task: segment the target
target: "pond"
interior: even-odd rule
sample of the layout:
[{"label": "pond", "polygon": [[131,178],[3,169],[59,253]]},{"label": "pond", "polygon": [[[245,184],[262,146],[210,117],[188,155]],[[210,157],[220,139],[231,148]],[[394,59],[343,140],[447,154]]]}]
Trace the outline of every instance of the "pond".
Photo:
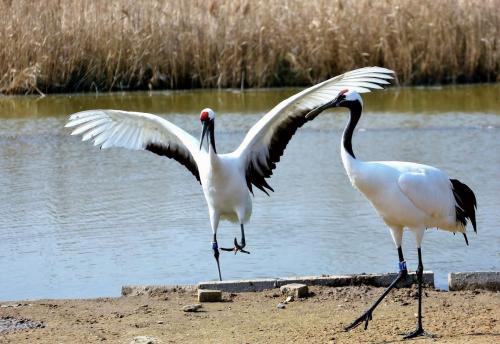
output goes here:
[{"label": "pond", "polygon": [[[58,95],[44,97],[22,96],[0,97],[0,300],[117,296],[123,284],[182,284],[217,279],[217,272],[211,249],[211,233],[207,209],[200,185],[192,175],[176,162],[147,152],[118,149],[100,150],[70,134],[64,125],[69,114],[85,109],[110,108],[149,112],[161,115],[198,137],[200,132],[199,111],[209,106],[217,112],[216,134],[219,152],[229,152],[237,147],[250,127],[267,111],[284,98],[295,93],[296,89],[237,91],[227,90]],[[269,197],[256,189],[252,217],[246,228],[247,248],[251,255],[220,253],[223,279],[242,279],[307,275],[386,272],[397,271],[397,255],[388,229],[362,195],[351,186],[341,164],[339,150],[341,133],[347,119],[347,111],[337,110],[323,114],[299,130],[290,143],[270,182],[276,192]],[[470,186],[478,198],[478,234],[469,233],[470,246],[466,246],[462,236],[432,229],[427,231],[423,244],[424,269],[435,271],[437,287],[446,288],[448,271],[500,270],[500,84],[425,88],[396,88],[364,95],[364,113],[353,140],[354,149],[358,157],[365,160],[398,160],[419,162],[435,166]],[[239,229],[237,225],[222,221],[218,234],[219,246],[230,246]],[[417,255],[412,234],[405,232],[404,248],[409,269],[416,270]]]}]

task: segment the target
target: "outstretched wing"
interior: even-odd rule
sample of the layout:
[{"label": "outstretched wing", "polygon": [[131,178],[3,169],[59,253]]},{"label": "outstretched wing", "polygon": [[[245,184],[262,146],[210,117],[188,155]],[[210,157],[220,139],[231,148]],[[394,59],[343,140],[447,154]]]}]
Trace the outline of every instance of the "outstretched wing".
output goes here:
[{"label": "outstretched wing", "polygon": [[197,147],[199,143],[195,138],[180,128],[163,118],[147,113],[122,111],[118,110],[90,110],[72,114],[65,127],[75,127],[71,135],[82,135],[82,141],[92,140],[94,145],[104,149],[112,147],[122,147],[135,150],[147,150],[159,155],[174,159],[183,165],[200,181],[197,163],[200,153]]},{"label": "outstretched wing", "polygon": [[368,92],[372,89],[382,89],[384,85],[388,85],[394,71],[379,67],[367,67],[348,72],[325,81],[302,91],[282,101],[258,121],[249,131],[241,144],[235,152],[245,163],[247,185],[252,193],[252,184],[267,194],[266,189],[274,191],[268,184],[265,179],[270,177],[291,138],[300,127],[308,120],[304,117],[309,111],[326,103],[336,97],[340,91],[346,88],[362,93]]}]

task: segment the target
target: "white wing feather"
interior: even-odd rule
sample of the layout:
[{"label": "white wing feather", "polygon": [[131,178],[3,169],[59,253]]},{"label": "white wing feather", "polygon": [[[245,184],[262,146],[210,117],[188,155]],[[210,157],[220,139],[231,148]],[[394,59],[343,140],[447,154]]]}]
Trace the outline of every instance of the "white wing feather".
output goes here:
[{"label": "white wing feather", "polygon": [[382,89],[384,85],[388,85],[394,71],[379,67],[367,67],[348,72],[325,81],[302,91],[288,98],[281,102],[265,115],[251,128],[238,148],[233,153],[244,163],[243,167],[246,171],[247,183],[250,189],[252,184],[267,193],[263,188],[273,189],[263,180],[271,175],[287,144],[297,129],[306,122],[305,116],[307,112],[332,100],[344,89],[354,90],[360,93],[368,92],[372,89]]},{"label": "white wing feather", "polygon": [[267,148],[274,131],[281,120],[298,112],[309,110],[322,105],[336,97],[340,91],[347,88],[360,93],[370,92],[370,89],[382,89],[382,85],[390,84],[387,80],[393,79],[392,75],[394,72],[388,69],[379,67],[365,67],[348,72],[325,81],[304,90],[282,101],[264,116],[251,128],[238,148],[235,152],[239,155],[248,154],[259,149]]},{"label": "white wing feather", "polygon": [[199,162],[200,156],[204,152],[198,149],[199,141],[182,129],[167,120],[155,115],[147,113],[116,110],[88,110],[71,115],[65,127],[74,128],[72,135],[82,135],[82,141],[92,140],[95,145],[104,149],[112,147],[121,147],[136,150],[149,150],[161,155],[165,155],[178,161],[189,169],[198,179],[196,166]]},{"label": "white wing feather", "polygon": [[415,206],[429,216],[442,221],[446,221],[450,216],[453,217],[455,213],[455,203],[451,187],[451,183],[449,179],[441,170],[427,166],[423,167],[420,171],[408,172],[401,174],[398,180],[398,185],[402,191]]}]

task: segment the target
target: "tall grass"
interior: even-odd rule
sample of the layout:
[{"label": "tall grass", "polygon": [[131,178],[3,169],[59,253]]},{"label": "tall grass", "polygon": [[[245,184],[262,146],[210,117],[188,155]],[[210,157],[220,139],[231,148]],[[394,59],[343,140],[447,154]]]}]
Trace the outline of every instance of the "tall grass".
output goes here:
[{"label": "tall grass", "polygon": [[215,87],[255,87],[311,84],[353,68],[368,65],[380,65],[396,70],[400,83],[407,84],[499,81],[500,64],[500,0],[431,0],[421,1],[399,0],[318,0],[314,1],[294,0],[118,0],[114,1],[56,0],[33,1],[29,0],[0,0],[0,93],[19,93],[129,89]]}]

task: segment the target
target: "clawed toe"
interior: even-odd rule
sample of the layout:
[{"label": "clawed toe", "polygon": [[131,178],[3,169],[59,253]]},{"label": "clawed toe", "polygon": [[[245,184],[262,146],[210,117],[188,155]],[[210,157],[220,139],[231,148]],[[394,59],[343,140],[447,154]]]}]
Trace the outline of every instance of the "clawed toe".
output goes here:
[{"label": "clawed toe", "polygon": [[238,243],[236,237],[234,239],[234,243],[235,255],[238,251],[240,252],[248,254],[251,252],[244,250],[245,245],[245,241],[243,237],[242,243],[241,245]]},{"label": "clawed toe", "polygon": [[373,320],[372,319],[372,313],[371,311],[367,311],[361,316],[346,327],[345,328],[346,332],[347,331],[351,330],[357,327],[364,321],[365,323],[364,329],[367,330],[369,321]]},{"label": "clawed toe", "polygon": [[416,330],[410,333],[406,334],[403,338],[404,339],[410,339],[422,336],[433,338],[436,338],[436,336],[432,334],[430,334],[424,331],[422,327],[418,327]]},{"label": "clawed toe", "polygon": [[239,252],[250,254],[250,252],[245,250],[244,251],[245,243],[244,238],[241,245],[238,243],[236,238],[234,238],[234,247],[232,248],[220,248],[221,250],[226,251],[234,252],[235,254]]}]

